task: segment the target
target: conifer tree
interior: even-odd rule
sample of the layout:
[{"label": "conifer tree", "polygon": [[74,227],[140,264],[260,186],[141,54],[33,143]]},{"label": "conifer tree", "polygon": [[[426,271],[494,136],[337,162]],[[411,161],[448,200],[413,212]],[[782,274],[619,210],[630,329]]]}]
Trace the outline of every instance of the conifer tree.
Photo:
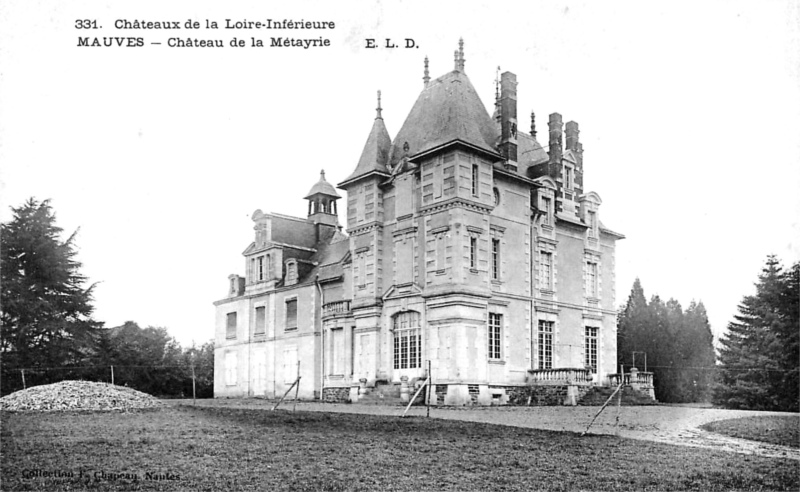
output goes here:
[{"label": "conifer tree", "polygon": [[776,256],[769,256],[756,284],[756,294],[744,297],[738,308],[738,313],[728,325],[728,333],[721,341],[720,357],[721,371],[720,384],[715,388],[714,397],[716,403],[732,408],[798,411],[798,369],[798,294],[798,264],[794,265],[788,272],[784,272]]},{"label": "conifer tree", "polygon": [[101,324],[92,319],[92,285],[85,287],[86,279],[80,272],[81,263],[77,261],[74,242],[77,231],[64,242],[61,238],[62,229],[57,226],[55,215],[47,200],[40,202],[32,198],[19,208],[12,208],[13,218],[9,223],[0,225],[0,253],[1,273],[0,301],[2,305],[0,341],[4,372],[21,367],[58,367],[78,364],[93,353]]}]

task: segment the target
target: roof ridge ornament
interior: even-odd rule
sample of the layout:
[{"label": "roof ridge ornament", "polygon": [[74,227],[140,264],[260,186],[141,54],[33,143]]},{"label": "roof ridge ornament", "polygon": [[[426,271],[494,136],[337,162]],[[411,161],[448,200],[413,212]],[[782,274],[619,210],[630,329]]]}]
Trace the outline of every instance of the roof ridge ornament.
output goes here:
[{"label": "roof ridge ornament", "polygon": [[382,119],[381,95],[381,91],[379,89],[377,92],[377,102],[378,104],[376,109],[377,115],[376,114],[376,119]]},{"label": "roof ridge ornament", "polygon": [[458,49],[459,57],[459,70],[464,71],[465,65],[464,48],[464,44],[463,37],[460,37],[459,42],[459,51]]},{"label": "roof ridge ornament", "polygon": [[429,71],[429,58],[428,60],[427,54],[424,59],[424,78],[423,76],[424,86],[427,87],[428,85],[430,80]]}]

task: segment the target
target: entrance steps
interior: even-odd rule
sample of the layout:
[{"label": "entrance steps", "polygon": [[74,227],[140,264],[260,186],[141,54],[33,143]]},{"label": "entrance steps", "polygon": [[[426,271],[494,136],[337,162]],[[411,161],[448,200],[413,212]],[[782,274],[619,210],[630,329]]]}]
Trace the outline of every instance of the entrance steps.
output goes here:
[{"label": "entrance steps", "polygon": [[[627,385],[621,389],[622,395],[621,404],[627,406],[650,405],[658,405],[657,401],[650,397],[646,392],[637,390]],[[584,406],[600,406],[604,404],[613,393],[616,388],[612,387],[593,387],[579,400],[578,404]],[[618,396],[616,396],[608,405],[616,405]]]}]

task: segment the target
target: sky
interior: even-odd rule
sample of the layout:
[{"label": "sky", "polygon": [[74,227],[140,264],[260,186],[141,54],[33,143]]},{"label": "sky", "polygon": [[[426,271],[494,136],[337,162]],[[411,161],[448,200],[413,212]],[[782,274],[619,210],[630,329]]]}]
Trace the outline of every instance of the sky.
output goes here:
[{"label": "sky", "polygon": [[[584,147],[585,188],[603,198],[599,216],[604,225],[627,236],[617,244],[616,306],[623,306],[637,276],[647,294],[676,299],[686,308],[693,299],[704,302],[716,338],[722,335],[743,296],[751,293],[767,254],[776,254],[787,266],[800,259],[800,6],[793,1],[615,2],[562,1],[446,2],[398,1],[175,2],[39,1],[6,0],[0,4],[0,221],[7,222],[26,198],[49,199],[65,236],[75,230],[82,273],[95,283],[95,318],[111,328],[131,319],[143,326],[163,326],[185,346],[214,338],[214,301],[225,297],[229,273],[244,274],[243,251],[254,238],[252,215],[256,209],[305,217],[305,196],[324,168],[329,182],[342,182],[355,168],[375,115],[376,91],[382,90],[383,118],[393,138],[423,87],[423,58],[428,55],[432,78],[451,71],[459,38],[464,37],[465,71],[491,114],[497,68],[517,74],[520,129],[529,131],[528,113],[535,111],[540,142],[546,145],[547,115],[555,111],[579,123]],[[205,24],[206,19],[219,22],[276,19],[327,21],[336,25],[328,30],[184,29],[187,19]],[[327,48],[249,47],[251,38],[266,40],[278,36],[330,40]],[[78,47],[80,37],[143,37],[143,47]],[[115,30],[116,20],[179,21],[181,30]],[[225,48],[170,48],[169,38],[221,39]],[[415,48],[365,48],[370,37],[384,47],[386,37],[401,45],[413,38]],[[98,29],[75,29],[78,19],[96,20]],[[229,47],[232,38],[245,40],[246,48]]]}]

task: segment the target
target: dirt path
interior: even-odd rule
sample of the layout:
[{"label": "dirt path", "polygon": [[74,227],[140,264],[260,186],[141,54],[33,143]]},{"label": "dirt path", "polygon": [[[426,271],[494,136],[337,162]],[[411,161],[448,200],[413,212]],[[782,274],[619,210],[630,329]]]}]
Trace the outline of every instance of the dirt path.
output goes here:
[{"label": "dirt path", "polygon": [[[731,452],[777,458],[788,458],[800,461],[800,449],[729,437],[701,430],[699,426],[712,421],[759,415],[788,415],[780,412],[763,412],[665,406],[649,406],[645,407],[620,407],[617,425],[617,408],[608,407],[594,423],[589,432],[593,434],[616,434],[622,437]],[[431,418],[438,418],[561,431],[583,432],[600,407],[469,407],[449,408],[431,408]],[[400,416],[403,411],[403,407],[299,402],[297,406],[298,411],[317,411]],[[269,409],[274,403],[256,399],[234,400],[197,400],[198,405],[223,407]],[[407,415],[425,416],[425,407],[413,407]],[[177,400],[176,403],[191,404],[191,400]],[[290,402],[281,407],[292,409]]]}]

